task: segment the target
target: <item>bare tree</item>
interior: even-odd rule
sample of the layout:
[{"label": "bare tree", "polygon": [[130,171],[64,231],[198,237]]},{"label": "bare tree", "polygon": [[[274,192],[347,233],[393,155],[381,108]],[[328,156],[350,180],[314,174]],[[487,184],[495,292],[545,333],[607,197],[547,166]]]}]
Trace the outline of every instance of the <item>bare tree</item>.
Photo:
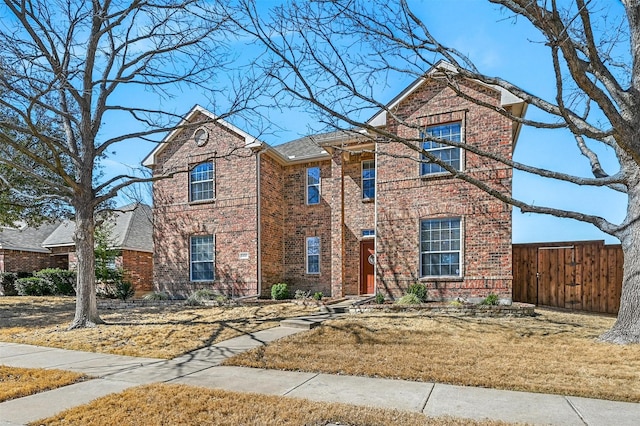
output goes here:
[{"label": "bare tree", "polygon": [[[94,230],[96,210],[125,187],[149,178],[126,174],[106,178],[99,173],[99,162],[115,149],[140,140],[157,141],[181,118],[161,107],[161,102],[189,86],[213,97],[221,92],[215,89],[216,75],[224,70],[231,57],[226,47],[226,27],[229,22],[217,3],[192,0],[144,1],[100,0],[4,0],[0,7],[2,18],[0,26],[0,118],[0,142],[26,161],[16,163],[11,156],[0,156],[0,162],[23,177],[42,183],[39,192],[20,194],[35,200],[56,200],[66,205],[75,218],[76,227],[75,240],[78,259],[78,279],[76,313],[70,328],[86,327],[102,322],[97,311],[95,284]],[[228,109],[229,113],[245,108],[244,98],[237,97]],[[122,120],[137,122],[137,126],[122,126]],[[31,144],[18,143],[11,135],[19,135],[18,140],[29,140]],[[252,91],[241,88],[241,95],[249,95]],[[26,166],[29,162],[37,165],[36,170]]]},{"label": "bare tree", "polygon": [[[272,9],[269,17],[259,14],[254,1],[243,0],[233,15],[242,20],[243,28],[265,47],[266,53],[261,65],[279,91],[277,95],[312,107],[324,122],[335,127],[363,129],[378,142],[377,153],[382,154],[383,143],[400,143],[421,152],[426,161],[434,162],[455,176],[526,212],[539,213],[586,222],[621,240],[625,260],[623,286],[620,309],[615,325],[600,337],[605,341],[620,343],[640,342],[640,145],[640,9],[635,1],[622,0],[626,14],[617,18],[610,13],[608,3],[578,0],[558,6],[554,0],[489,0],[501,6],[510,18],[528,21],[539,33],[548,47],[555,75],[555,98],[546,99],[500,78],[483,74],[467,56],[434,37],[427,26],[411,9],[406,0],[343,0],[291,3]],[[385,103],[376,97],[373,88],[398,75],[426,79],[426,71],[439,66],[438,74],[459,96],[489,108],[496,108],[468,95],[458,83],[460,78],[470,79],[505,89],[542,113],[546,119],[522,119],[506,109],[497,108],[499,113],[522,125],[568,132],[591,168],[593,176],[578,176],[528,165],[481,151],[472,146],[433,138],[438,143],[457,146],[524,172],[577,185],[606,188],[628,196],[627,217],[617,224],[597,215],[528,203],[448,166],[422,149],[421,140],[401,138],[358,118],[363,110],[386,109]],[[596,146],[604,146],[615,152],[620,168],[613,171],[603,170]],[[401,122],[401,126],[416,127],[415,123]],[[390,108],[386,113],[401,121]]]}]

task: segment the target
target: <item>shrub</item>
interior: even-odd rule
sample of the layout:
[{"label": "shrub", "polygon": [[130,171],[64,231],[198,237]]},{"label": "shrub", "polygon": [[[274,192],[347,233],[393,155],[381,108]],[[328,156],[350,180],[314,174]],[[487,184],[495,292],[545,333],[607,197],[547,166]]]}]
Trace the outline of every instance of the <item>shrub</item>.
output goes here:
[{"label": "shrub", "polygon": [[38,296],[53,295],[53,288],[49,282],[45,281],[40,278],[36,277],[29,277],[25,278],[20,278],[16,280],[15,285],[18,294],[22,296]]},{"label": "shrub", "polygon": [[484,299],[480,302],[480,305],[499,305],[500,303],[498,295],[491,293]]},{"label": "shrub", "polygon": [[135,292],[134,286],[131,282],[127,281],[118,281],[113,285],[114,289],[114,297],[124,301],[134,296]]},{"label": "shrub", "polygon": [[34,273],[35,277],[39,278],[48,284],[48,285],[52,290],[53,294],[69,296],[75,295],[76,274],[74,271],[70,271],[57,268],[47,268]]},{"label": "shrub", "polygon": [[288,299],[289,297],[289,292],[288,285],[285,283],[276,283],[278,284],[274,284],[271,288],[271,296],[273,300],[281,300]]},{"label": "shrub", "polygon": [[16,273],[8,272],[0,273],[0,295],[9,296],[13,296],[18,295],[15,285],[16,280],[18,279],[18,275]]},{"label": "shrub", "polygon": [[194,293],[185,300],[185,304],[188,306],[199,306],[203,305],[203,304],[202,300],[197,298]]},{"label": "shrub", "polygon": [[315,292],[313,295],[313,299],[317,301],[321,301],[323,297],[323,293],[321,292]]},{"label": "shrub", "polygon": [[226,305],[229,301],[228,297],[209,289],[199,289],[192,294],[188,297],[185,303],[190,306],[200,306],[204,304],[204,301],[215,301],[219,305]]},{"label": "shrub", "polygon": [[310,291],[306,291],[299,289],[295,291],[294,298],[297,300],[305,300],[309,298],[310,298]]},{"label": "shrub", "polygon": [[414,283],[409,286],[407,293],[416,295],[421,302],[425,302],[427,299],[427,289],[425,285],[421,283]]},{"label": "shrub", "polygon": [[162,292],[153,292],[146,294],[143,298],[144,300],[157,301],[167,300],[170,298],[169,297],[166,293]]},{"label": "shrub", "polygon": [[376,293],[375,298],[375,303],[378,304],[383,304],[385,300],[385,296],[381,293]]},{"label": "shrub", "polygon": [[412,293],[408,293],[396,301],[396,304],[401,305],[408,305],[421,304],[422,302],[418,296],[416,294]]}]

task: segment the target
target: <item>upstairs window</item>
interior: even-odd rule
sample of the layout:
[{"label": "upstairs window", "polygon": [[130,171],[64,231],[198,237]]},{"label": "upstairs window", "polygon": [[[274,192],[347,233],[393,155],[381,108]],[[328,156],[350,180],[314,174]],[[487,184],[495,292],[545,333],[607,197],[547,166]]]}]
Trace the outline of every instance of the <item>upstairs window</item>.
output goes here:
[{"label": "upstairs window", "polygon": [[198,165],[193,168],[190,173],[190,192],[189,196],[191,202],[207,200],[211,200],[214,199],[214,169],[213,162],[206,162]]},{"label": "upstairs window", "polygon": [[213,235],[207,235],[203,236],[192,236],[190,242],[190,281],[212,281],[215,279],[214,272],[214,239]]},{"label": "upstairs window", "polygon": [[306,175],[306,204],[311,205],[320,204],[320,167],[311,167],[307,168]]},{"label": "upstairs window", "polygon": [[320,237],[307,237],[306,242],[306,274],[320,274]]},{"label": "upstairs window", "polygon": [[[461,170],[461,148],[453,147],[435,142],[429,141],[423,141],[423,149],[452,167],[457,170]],[[457,142],[461,142],[461,122],[427,127],[422,134],[423,140],[426,136]],[[442,173],[447,171],[439,165],[431,162],[426,156],[422,153],[421,175],[426,175]]]},{"label": "upstairs window", "polygon": [[366,200],[373,199],[375,198],[375,160],[368,160],[362,162],[362,198]]},{"label": "upstairs window", "polygon": [[445,219],[436,219],[422,220],[420,226],[420,231],[421,257],[420,261],[422,277],[456,276],[457,277],[461,276],[461,222],[460,218],[447,218]]}]

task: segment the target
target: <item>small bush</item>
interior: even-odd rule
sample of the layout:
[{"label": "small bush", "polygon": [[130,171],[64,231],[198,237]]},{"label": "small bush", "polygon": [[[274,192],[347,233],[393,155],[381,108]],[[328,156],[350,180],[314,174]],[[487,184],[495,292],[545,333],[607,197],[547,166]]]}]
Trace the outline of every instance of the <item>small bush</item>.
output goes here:
[{"label": "small bush", "polygon": [[188,306],[199,306],[203,305],[203,304],[202,300],[197,298],[194,293],[185,300],[185,304]]},{"label": "small bush", "polygon": [[120,300],[125,301],[130,298],[134,296],[135,292],[134,286],[131,282],[127,281],[120,281],[114,284],[114,296]]},{"label": "small bush", "polygon": [[416,294],[412,293],[408,293],[396,301],[396,304],[401,305],[408,305],[421,304],[422,302],[418,296]]},{"label": "small bush", "polygon": [[34,275],[47,283],[52,290],[53,294],[57,295],[70,296],[75,295],[76,274],[74,271],[70,271],[57,268],[49,268],[38,271]]},{"label": "small bush", "polygon": [[425,285],[421,283],[414,283],[409,286],[407,293],[409,294],[413,294],[417,296],[421,302],[425,302],[427,299],[427,289]]},{"label": "small bush", "polygon": [[299,289],[295,291],[294,295],[294,299],[299,300],[303,300],[303,301],[310,298],[310,291],[306,291]]},{"label": "small bush", "polygon": [[500,303],[498,295],[491,293],[484,299],[480,302],[480,305],[499,305]]},{"label": "small bush", "polygon": [[169,296],[166,293],[162,292],[154,292],[146,294],[143,298],[144,300],[157,301],[169,300]]},{"label": "small bush", "polygon": [[317,301],[321,301],[323,297],[323,293],[321,292],[315,292],[313,295],[313,299]]},{"label": "small bush", "polygon": [[383,304],[385,301],[385,296],[381,293],[376,293],[375,298],[375,303],[378,304]]},{"label": "small bush", "polygon": [[208,300],[215,300],[219,295],[218,293],[212,290],[208,289],[197,289],[193,294],[194,297],[201,301]]},{"label": "small bush", "polygon": [[276,283],[278,284],[274,284],[271,288],[271,296],[273,300],[280,300],[289,299],[289,292],[288,285],[285,283]]},{"label": "small bush", "polygon": [[18,279],[18,275],[16,273],[8,272],[0,273],[0,295],[9,296],[14,296],[18,295],[15,285],[16,280]]},{"label": "small bush", "polygon": [[38,296],[53,295],[53,288],[49,282],[45,281],[40,278],[36,277],[29,277],[25,278],[20,278],[16,280],[15,284],[16,290],[20,296]]}]

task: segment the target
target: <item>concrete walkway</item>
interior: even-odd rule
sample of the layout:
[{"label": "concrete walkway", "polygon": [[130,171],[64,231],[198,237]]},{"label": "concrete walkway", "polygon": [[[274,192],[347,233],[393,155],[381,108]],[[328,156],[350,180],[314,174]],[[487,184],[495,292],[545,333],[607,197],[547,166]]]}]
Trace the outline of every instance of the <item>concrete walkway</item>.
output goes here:
[{"label": "concrete walkway", "polygon": [[536,424],[569,425],[640,425],[640,404],[551,395],[385,379],[220,366],[221,361],[230,356],[304,330],[291,327],[277,327],[225,341],[170,360],[100,354],[0,342],[0,364],[17,367],[37,368],[52,368],[81,372],[98,378],[23,398],[0,403],[0,426],[16,426],[51,416],[66,409],[86,403],[102,396],[142,384],[157,382],[176,383],[242,392],[248,392],[304,398],[317,401],[345,403],[420,412],[430,416],[446,415],[472,419],[489,419]]}]

